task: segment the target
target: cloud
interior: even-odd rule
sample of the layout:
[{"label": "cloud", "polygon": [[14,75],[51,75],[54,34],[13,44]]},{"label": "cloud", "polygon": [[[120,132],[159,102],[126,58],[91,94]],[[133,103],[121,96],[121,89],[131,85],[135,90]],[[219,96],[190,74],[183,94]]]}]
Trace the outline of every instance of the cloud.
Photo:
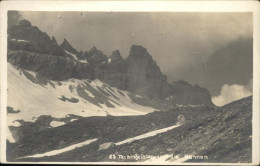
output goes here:
[{"label": "cloud", "polygon": [[[37,26],[52,37],[53,34],[59,43],[65,38],[72,42],[77,49],[88,50],[94,45],[108,55],[114,50],[119,49],[122,55],[126,57],[132,44],[140,44],[147,48],[149,52],[157,61],[160,66],[168,66],[169,59],[172,67],[177,68],[180,66],[187,65],[195,59],[204,59],[217,48],[226,44],[240,37],[252,37],[252,13],[204,13],[162,12],[81,12],[37,12],[19,11],[23,18],[30,20],[32,24]],[[162,67],[164,71],[168,71],[166,67]],[[61,18],[57,18],[58,14]],[[134,32],[135,36],[131,36]]]},{"label": "cloud", "polygon": [[222,106],[233,101],[238,100],[242,98],[247,97],[251,95],[252,95],[252,91],[248,90],[248,87],[246,86],[239,85],[235,84],[231,85],[224,84],[226,85],[223,85],[219,96],[216,96],[212,98],[213,103],[218,106]]}]

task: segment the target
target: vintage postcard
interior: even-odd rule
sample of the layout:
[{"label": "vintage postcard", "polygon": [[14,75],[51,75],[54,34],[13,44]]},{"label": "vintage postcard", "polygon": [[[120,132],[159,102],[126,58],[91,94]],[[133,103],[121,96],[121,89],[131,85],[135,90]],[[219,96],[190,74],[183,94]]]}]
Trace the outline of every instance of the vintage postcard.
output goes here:
[{"label": "vintage postcard", "polygon": [[176,164],[189,165],[223,165],[227,164],[250,165],[257,165],[259,160],[259,36],[260,5],[255,1],[223,2],[187,1],[180,2],[164,1],[108,1],[52,1],[46,2],[36,1],[6,1],[1,3],[1,163],[12,163],[97,164],[105,164],[172,165]]}]

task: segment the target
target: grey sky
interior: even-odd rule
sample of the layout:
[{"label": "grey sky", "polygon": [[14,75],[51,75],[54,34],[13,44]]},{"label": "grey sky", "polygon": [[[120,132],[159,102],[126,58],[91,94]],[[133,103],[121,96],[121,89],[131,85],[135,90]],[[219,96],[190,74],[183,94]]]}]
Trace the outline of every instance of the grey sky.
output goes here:
[{"label": "grey sky", "polygon": [[[168,77],[169,82],[184,79],[193,84],[198,84],[209,89],[212,95],[217,95],[224,84],[241,84],[246,85],[252,77],[247,74],[251,71],[247,68],[253,67],[248,63],[243,66],[248,70],[243,77],[246,81],[239,81],[240,77],[237,73],[232,80],[226,81],[225,78],[221,77],[223,70],[219,69],[217,64],[212,72],[216,73],[216,77],[221,79],[218,84],[211,84],[209,75],[213,74],[202,75],[201,73],[206,63],[212,61],[212,56],[217,56],[217,52],[222,49],[227,48],[229,43],[235,42],[241,39],[248,39],[252,38],[252,13],[178,13],[174,12],[170,13],[139,13],[95,12],[57,12],[20,12],[22,18],[28,19],[32,24],[37,26],[49,35],[55,37],[59,44],[65,37],[77,50],[88,50],[93,46],[95,46],[109,56],[112,51],[118,49],[124,58],[127,56],[131,45],[135,44],[144,46],[153,57],[162,70]],[[239,56],[241,60],[251,56],[249,50],[248,54]],[[229,60],[231,66],[236,64]]]}]

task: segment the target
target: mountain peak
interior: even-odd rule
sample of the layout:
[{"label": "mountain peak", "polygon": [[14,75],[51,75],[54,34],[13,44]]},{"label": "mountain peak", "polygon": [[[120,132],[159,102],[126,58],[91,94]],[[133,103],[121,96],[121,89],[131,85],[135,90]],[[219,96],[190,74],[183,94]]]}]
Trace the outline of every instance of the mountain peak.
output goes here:
[{"label": "mountain peak", "polygon": [[122,61],[120,60],[124,60],[123,59],[119,51],[120,50],[117,50],[113,51],[111,56],[109,58],[113,61],[118,60]]},{"label": "mountain peak", "polygon": [[[124,60],[121,56],[119,50],[113,51],[110,59],[94,46],[87,52],[81,53],[74,49],[67,39],[64,39],[60,46],[56,44],[56,40],[54,37],[50,38],[47,34],[41,31],[35,26],[31,26],[30,22],[26,20],[22,20],[18,25],[15,25],[9,29],[8,49],[13,50],[20,50],[29,52],[33,52],[32,56],[26,53],[12,53],[8,55],[14,65],[16,64],[30,70],[39,71],[45,76],[51,79],[58,80],[62,80],[71,78],[84,79],[99,79],[110,85],[120,89],[129,91],[150,99],[163,100],[168,97],[173,97],[174,99],[173,103],[178,104],[201,104],[208,105],[212,104],[210,95],[207,91],[197,87],[194,87],[183,81],[173,84],[168,84],[167,77],[163,75],[159,67],[147,50],[147,49],[140,45],[132,45],[129,52],[129,56]],[[81,63],[75,63],[75,60],[69,60],[73,58],[77,60]],[[46,54],[44,56],[34,53]],[[52,56],[63,56],[58,58]],[[82,63],[84,62],[88,63],[88,65]],[[64,57],[72,57],[69,59]],[[18,40],[24,40],[22,42]]]},{"label": "mountain peak", "polygon": [[130,50],[129,56],[148,56],[149,54],[147,51],[147,49],[140,45],[132,45],[130,49]]},{"label": "mountain peak", "polygon": [[87,52],[84,52],[84,55],[87,61],[94,66],[97,66],[102,63],[103,64],[105,64],[107,61],[107,56],[103,54],[103,52],[99,50],[94,46]]},{"label": "mountain peak", "polygon": [[[37,53],[46,54],[57,56],[64,56],[64,54],[60,47],[54,41],[54,39],[51,40],[51,39],[46,33],[41,31],[37,26],[32,26],[30,22],[27,20],[21,20],[18,24],[13,26],[8,29],[8,34],[10,39],[14,39],[9,41],[8,42],[8,48],[10,49],[17,50],[21,50],[33,52]],[[19,42],[19,40],[23,41],[25,42]]]},{"label": "mountain peak", "polygon": [[53,36],[52,35],[51,41],[56,45],[58,45],[55,37]]},{"label": "mountain peak", "polygon": [[64,39],[60,46],[61,48],[74,54],[77,54],[79,52],[67,41],[68,40],[64,38]]},{"label": "mountain peak", "polygon": [[112,52],[112,55],[120,55],[120,54],[119,50],[116,50]]},{"label": "mountain peak", "polygon": [[21,20],[19,23],[20,26],[27,27],[25,28],[31,27],[31,23],[27,20],[23,19],[25,20]]},{"label": "mountain peak", "polygon": [[97,52],[98,50],[94,45],[90,50],[89,52]]}]

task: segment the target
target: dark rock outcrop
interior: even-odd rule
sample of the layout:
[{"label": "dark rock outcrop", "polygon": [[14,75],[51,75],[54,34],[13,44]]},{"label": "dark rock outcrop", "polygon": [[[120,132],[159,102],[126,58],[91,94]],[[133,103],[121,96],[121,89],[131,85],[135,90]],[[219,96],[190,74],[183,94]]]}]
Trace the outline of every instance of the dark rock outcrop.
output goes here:
[{"label": "dark rock outcrop", "polygon": [[108,62],[107,69],[109,70],[113,70],[115,72],[126,73],[126,69],[125,62],[120,53],[119,50],[115,50],[117,51],[113,51],[111,56],[108,57]]},{"label": "dark rock outcrop", "polygon": [[140,46],[133,45],[130,50],[129,56],[125,59],[122,58],[118,50],[113,52],[109,57],[107,65],[99,70],[99,74],[95,74],[98,78],[112,86],[115,86],[123,90],[127,90],[141,95],[145,97],[152,98],[159,98],[163,97],[167,95],[167,90],[168,86],[167,81],[167,77],[161,73],[160,69],[152,58],[149,54],[146,49]]},{"label": "dark rock outcrop", "polygon": [[126,85],[127,90],[146,96],[150,98],[160,98],[165,96],[167,91],[167,77],[161,73],[160,69],[147,51],[146,49],[141,46],[139,46],[133,45],[130,50],[129,55],[126,59],[127,76],[127,80]]},{"label": "dark rock outcrop", "polygon": [[31,26],[30,22],[26,20],[22,20],[19,24],[14,26],[9,29],[8,30],[8,48],[14,50],[24,50],[43,54],[47,54],[57,56],[64,56],[64,53],[60,47],[55,43],[54,39],[51,40],[49,36],[45,33],[39,30],[39,28],[35,26]]},{"label": "dark rock outcrop", "polygon": [[9,51],[8,54],[8,62],[12,64],[18,68],[20,68],[37,72],[40,74],[53,80],[63,80],[71,78],[75,78],[82,79],[84,78],[89,79],[93,78],[93,70],[88,64],[77,62],[74,61],[69,58],[58,56],[54,56],[47,54],[42,54],[24,51]]},{"label": "dark rock outcrop", "polygon": [[95,47],[92,47],[90,50],[90,51],[84,53],[84,56],[87,61],[94,67],[99,67],[100,65],[102,66],[107,63],[108,58],[107,57],[107,56],[103,54],[103,52],[99,50]]},{"label": "dark rock outcrop", "polygon": [[184,105],[206,105],[213,106],[213,103],[211,101],[211,97],[207,89],[202,88],[197,85],[193,86],[184,81],[180,81],[168,84],[166,76],[162,74],[159,67],[144,47],[140,46],[133,45],[130,50],[129,55],[126,59],[123,59],[118,51],[114,51],[108,60],[108,63],[103,72],[98,78],[112,86],[116,86],[120,89],[127,90],[151,99],[156,100],[153,102],[158,102],[158,100],[164,100],[168,98],[167,105],[171,105],[171,103],[179,104]]},{"label": "dark rock outcrop", "polygon": [[126,83],[127,80],[126,69],[125,61],[118,50],[114,51],[113,51],[112,55],[108,57],[107,62],[103,64],[103,66],[102,67],[95,70],[95,77],[103,81],[111,86],[113,86],[123,90],[127,90]]},{"label": "dark rock outcrop", "polygon": [[169,90],[170,96],[171,94],[170,98],[176,102],[174,103],[186,105],[187,104],[194,105],[198,105],[202,104],[206,105],[213,106],[213,104],[211,100],[211,96],[208,90],[204,88],[202,88],[197,85],[192,86],[190,84],[183,80],[179,80],[181,81],[173,82],[173,83],[168,86],[170,86]]},{"label": "dark rock outcrop", "polygon": [[109,56],[109,59],[111,59],[111,63],[119,62],[123,61],[123,59],[119,51],[120,50],[117,50],[113,51],[111,56]]},{"label": "dark rock outcrop", "polygon": [[60,48],[62,48],[62,49],[74,54],[79,54],[79,52],[74,48],[72,46],[65,38],[64,41],[61,43]]},{"label": "dark rock outcrop", "polygon": [[53,35],[51,39],[53,43],[53,44],[58,46],[58,44],[55,37]]},{"label": "dark rock outcrop", "polygon": [[[86,60],[85,56],[84,58],[84,53],[82,51],[78,52],[65,38],[64,41],[61,43],[60,47],[64,52],[66,56],[74,60]],[[73,54],[75,55],[72,55]]]},{"label": "dark rock outcrop", "polygon": [[58,98],[61,100],[65,102],[67,101],[73,103],[77,103],[80,101],[78,99],[73,97],[69,98],[68,98],[63,95],[62,94],[61,98]]}]

